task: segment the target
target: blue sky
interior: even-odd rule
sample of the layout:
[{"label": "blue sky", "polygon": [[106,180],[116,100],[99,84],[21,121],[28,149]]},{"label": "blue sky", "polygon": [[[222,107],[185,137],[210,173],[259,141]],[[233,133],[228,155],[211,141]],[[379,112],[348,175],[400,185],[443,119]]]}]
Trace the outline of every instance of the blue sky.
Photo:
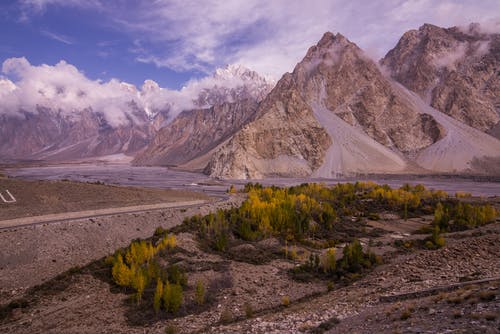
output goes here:
[{"label": "blue sky", "polygon": [[286,71],[291,71],[296,63],[303,57],[309,47],[317,42],[325,31],[340,32],[364,49],[375,58],[383,56],[406,30],[417,28],[425,22],[443,26],[464,25],[473,21],[482,22],[489,29],[499,29],[500,0],[433,1],[429,0],[373,0],[369,1],[325,0],[296,1],[292,0],[248,0],[244,1],[216,0],[195,1],[191,0],[147,1],[115,0],[2,0],[0,4],[0,64],[12,57],[26,57],[30,64],[36,66],[43,64],[54,65],[62,59],[74,66],[91,80],[101,79],[105,81],[115,78],[140,86],[145,79],[151,79],[170,89],[180,89],[188,80],[204,77],[225,64],[238,63],[278,79]]}]

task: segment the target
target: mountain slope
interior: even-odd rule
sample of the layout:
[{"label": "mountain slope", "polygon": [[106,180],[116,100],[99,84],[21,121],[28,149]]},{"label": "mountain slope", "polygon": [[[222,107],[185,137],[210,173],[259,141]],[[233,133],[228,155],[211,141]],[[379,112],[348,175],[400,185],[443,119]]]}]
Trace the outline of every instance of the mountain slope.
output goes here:
[{"label": "mountain slope", "polygon": [[289,74],[285,74],[268,96],[261,103],[257,112],[259,118],[245,126],[233,136],[230,140],[219,147],[212,157],[205,171],[212,176],[235,178],[261,178],[267,176],[308,176],[323,163],[323,157],[331,141],[328,135],[315,118],[312,109],[305,103],[297,89],[297,85],[293,76]]},{"label": "mountain slope", "polygon": [[[382,70],[354,44],[339,34],[326,33],[317,45],[310,48],[304,58],[295,68],[292,74],[285,74],[273,90],[261,104],[257,112],[257,119],[246,126],[229,140],[217,148],[205,171],[212,176],[226,178],[259,178],[271,176],[304,176],[329,177],[361,173],[388,173],[437,172],[442,173],[487,172],[496,170],[494,164],[500,157],[500,141],[469,125],[494,124],[486,120],[489,116],[473,116],[469,119],[462,119],[450,112],[450,116],[435,109],[422,100],[427,84],[436,80],[429,68],[434,68],[423,58],[406,55],[407,59],[416,59],[423,62],[422,68],[411,72],[409,66],[420,66],[419,62],[401,65],[401,78],[412,73],[422,84],[414,83],[419,96],[383,74]],[[490,77],[483,84],[482,95],[498,99],[498,91],[488,92],[496,86],[495,71],[487,68],[476,77]],[[475,71],[483,71],[472,66],[468,58],[463,62],[475,78]],[[395,50],[385,59],[395,59]],[[482,104],[480,97],[470,103]],[[449,89],[450,83],[444,82],[443,89]],[[391,75],[398,80],[397,70]],[[473,40],[473,46],[479,49]],[[410,71],[403,75],[403,70]]]},{"label": "mountain slope", "polygon": [[183,168],[199,170],[204,168],[214,148],[228,139],[246,124],[255,119],[256,111],[259,103],[273,87],[273,82],[242,66],[234,65],[229,65],[224,68],[216,70],[213,76],[202,80],[199,85],[205,87],[201,89],[195,85],[191,88],[197,90],[197,98],[192,102],[200,108],[183,111],[169,123],[165,121],[145,150],[136,156],[133,163],[139,165],[182,165]]},{"label": "mountain slope", "polygon": [[[425,103],[418,94],[411,92],[398,83],[394,83],[394,87],[399,93],[402,98],[406,99],[423,113],[430,115],[435,118],[444,129],[444,137],[434,144],[422,150],[416,155],[415,160],[419,165],[429,170],[439,172],[461,172],[466,171],[479,172],[483,172],[494,169],[494,165],[499,161],[490,161],[485,157],[496,157],[500,158],[500,141],[493,137],[467,125],[433,108]],[[483,170],[477,170],[474,162],[484,160]]]},{"label": "mountain slope", "polygon": [[341,174],[386,172],[403,172],[411,170],[403,153],[414,153],[435,143],[443,136],[442,129],[432,116],[423,114],[399,97],[373,61],[367,58],[358,47],[339,34],[326,33],[316,46],[311,47],[303,60],[297,65],[292,74],[286,74],[259,107],[258,113],[260,117],[239,132],[216,152],[207,169],[210,175],[220,177],[252,178],[276,175],[283,176],[302,176],[311,175],[329,177]]},{"label": "mountain slope", "polygon": [[140,165],[178,165],[186,163],[201,155],[205,154],[218,145],[227,139],[254,117],[257,106],[257,102],[251,99],[245,100],[233,103],[225,103],[214,106],[208,109],[200,109],[188,110],[181,113],[169,124],[159,130],[147,148],[134,159],[134,163]]},{"label": "mountain slope", "polygon": [[133,154],[145,146],[151,135],[151,131],[144,114],[136,113],[134,118],[130,117],[127,122],[119,126],[111,127],[103,116],[88,109],[69,115],[39,106],[36,113],[26,112],[17,116],[0,115],[0,150],[2,158],[27,159],[64,160],[106,155],[121,153]]},{"label": "mountain slope", "polygon": [[496,128],[500,126],[500,78],[499,74],[500,62],[500,34],[482,33],[480,26],[472,23],[468,28],[441,28],[429,24],[425,24],[417,30],[412,30],[405,33],[399,41],[395,48],[390,51],[381,62],[383,66],[387,68],[393,78],[409,89],[417,93],[434,108],[456,119],[482,131],[498,135]]}]

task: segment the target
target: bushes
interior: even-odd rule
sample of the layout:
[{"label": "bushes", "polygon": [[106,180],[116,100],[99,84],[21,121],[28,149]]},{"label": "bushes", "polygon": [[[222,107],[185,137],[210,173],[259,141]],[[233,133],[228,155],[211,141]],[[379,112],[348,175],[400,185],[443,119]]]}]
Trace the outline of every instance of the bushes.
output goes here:
[{"label": "bushes", "polygon": [[163,297],[162,295],[163,308],[168,312],[172,313],[176,313],[179,309],[182,303],[183,299],[183,290],[181,284],[172,284],[167,281],[163,288]]},{"label": "bushes", "polygon": [[[183,296],[182,286],[187,285],[187,276],[178,266],[173,265],[164,270],[160,266],[154,258],[162,251],[170,251],[176,247],[176,238],[172,235],[165,234],[157,243],[154,247],[151,242],[143,240],[133,241],[126,249],[117,251],[114,256],[107,259],[106,262],[112,267],[111,272],[113,281],[119,286],[131,288],[135,293],[135,298],[138,303],[142,302],[143,293],[153,280],[157,283],[153,297],[153,307],[156,313],[163,307],[167,312],[176,312],[182,303]],[[156,236],[164,231],[157,231]]]},{"label": "bushes", "polygon": [[367,269],[371,268],[376,265],[381,263],[381,258],[370,251],[364,252],[360,243],[356,238],[353,241],[345,246],[343,250],[343,256],[341,260],[336,260],[334,248],[330,248],[321,256],[311,254],[307,262],[299,266],[292,269],[292,273],[296,279],[306,281],[310,280],[315,276],[338,279],[344,276],[353,276],[362,273]]},{"label": "bushes", "polygon": [[425,248],[430,249],[437,249],[442,248],[445,244],[445,240],[441,233],[439,226],[435,225],[432,234],[430,237],[426,239],[425,244]]},{"label": "bushes", "polygon": [[473,205],[456,201],[450,202],[444,204],[440,202],[435,207],[433,224],[439,227],[440,230],[446,232],[478,227],[495,221],[498,214],[495,209],[495,208],[488,204],[484,205]]},{"label": "bushes", "polygon": [[394,210],[400,212],[405,219],[418,210],[425,210],[439,200],[447,197],[446,193],[427,190],[423,185],[412,186],[406,185],[398,189],[392,189],[386,185],[381,186],[371,182],[340,183],[330,188],[320,184],[304,184],[288,188],[264,187],[259,184],[248,183],[243,189],[249,195],[240,207],[227,210],[219,210],[214,214],[210,214],[203,217],[196,216],[186,220],[184,224],[197,224],[199,228],[199,236],[213,249],[222,252],[226,251],[233,236],[248,241],[256,241],[270,236],[274,236],[294,242],[306,242],[316,238],[331,238],[331,233],[336,222],[342,219],[349,219],[353,216],[364,216],[366,212],[370,212],[373,219],[379,218],[378,211]]}]

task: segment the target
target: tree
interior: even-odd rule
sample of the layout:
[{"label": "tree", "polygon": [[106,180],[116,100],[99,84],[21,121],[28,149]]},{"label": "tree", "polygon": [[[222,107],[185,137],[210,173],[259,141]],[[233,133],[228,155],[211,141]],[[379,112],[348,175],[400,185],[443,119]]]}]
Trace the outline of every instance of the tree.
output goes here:
[{"label": "tree", "polygon": [[196,302],[198,305],[202,305],[205,303],[206,293],[205,288],[202,281],[198,281],[196,287],[195,294],[195,298]]},{"label": "tree", "polygon": [[345,246],[343,252],[342,265],[342,269],[347,270],[352,272],[356,272],[360,271],[363,265],[363,252],[362,247],[360,243],[357,239],[354,239],[353,242]]},{"label": "tree", "polygon": [[130,276],[130,270],[127,265],[123,262],[123,258],[121,254],[118,254],[112,268],[112,273],[113,281],[117,284],[121,286],[129,286],[131,277]]},{"label": "tree", "polygon": [[131,283],[132,283],[132,287],[136,290],[136,299],[138,303],[140,303],[142,299],[142,297],[145,287],[147,284],[147,279],[144,274],[142,270],[136,270]]},{"label": "tree", "polygon": [[154,295],[153,306],[154,309],[156,313],[158,313],[160,309],[161,305],[161,301],[163,294],[163,283],[160,278],[159,280],[158,278]]},{"label": "tree", "polygon": [[163,293],[163,301],[164,307],[167,312],[173,313],[177,312],[180,307],[182,303],[183,295],[182,288],[180,284],[171,284],[168,280],[164,286]]},{"label": "tree", "polygon": [[326,252],[321,260],[321,263],[324,273],[328,273],[331,274],[335,272],[336,268],[335,248],[329,248]]}]

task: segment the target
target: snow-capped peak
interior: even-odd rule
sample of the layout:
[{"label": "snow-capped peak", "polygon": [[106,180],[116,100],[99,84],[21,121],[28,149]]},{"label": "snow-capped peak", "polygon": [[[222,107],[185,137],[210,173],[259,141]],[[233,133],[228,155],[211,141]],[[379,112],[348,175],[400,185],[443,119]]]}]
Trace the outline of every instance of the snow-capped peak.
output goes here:
[{"label": "snow-capped peak", "polygon": [[152,80],[148,79],[146,80],[145,80],[141,88],[141,91],[144,93],[151,92],[155,92],[160,90],[161,89],[158,83]]}]

